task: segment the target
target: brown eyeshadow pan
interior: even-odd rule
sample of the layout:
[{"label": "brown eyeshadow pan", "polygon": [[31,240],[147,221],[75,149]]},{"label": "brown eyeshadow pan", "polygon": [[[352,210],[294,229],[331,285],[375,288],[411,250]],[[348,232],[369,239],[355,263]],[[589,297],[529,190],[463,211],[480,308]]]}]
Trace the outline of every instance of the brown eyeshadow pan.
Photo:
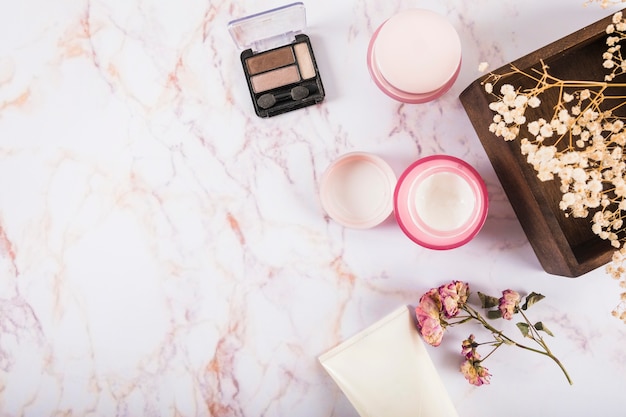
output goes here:
[{"label": "brown eyeshadow pan", "polygon": [[295,63],[295,59],[293,50],[291,46],[280,48],[252,56],[246,60],[246,64],[249,74],[253,75]]}]

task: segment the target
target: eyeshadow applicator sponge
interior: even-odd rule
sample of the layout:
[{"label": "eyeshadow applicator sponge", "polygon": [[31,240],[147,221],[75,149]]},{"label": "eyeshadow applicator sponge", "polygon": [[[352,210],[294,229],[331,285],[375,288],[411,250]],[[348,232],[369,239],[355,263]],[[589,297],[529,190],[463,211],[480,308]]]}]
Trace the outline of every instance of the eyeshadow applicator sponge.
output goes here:
[{"label": "eyeshadow applicator sponge", "polygon": [[258,106],[264,109],[272,108],[277,102],[289,99],[296,101],[301,100],[305,98],[309,95],[309,89],[303,86],[297,86],[293,88],[288,92],[277,94],[268,93],[261,96],[259,98],[257,101]]}]

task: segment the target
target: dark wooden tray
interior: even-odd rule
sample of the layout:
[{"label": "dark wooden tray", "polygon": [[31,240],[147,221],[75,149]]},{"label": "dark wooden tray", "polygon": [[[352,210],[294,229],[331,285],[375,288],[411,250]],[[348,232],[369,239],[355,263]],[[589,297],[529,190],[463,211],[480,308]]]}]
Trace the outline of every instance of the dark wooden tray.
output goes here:
[{"label": "dark wooden tray", "polygon": [[[614,251],[608,242],[601,239],[591,231],[591,216],[584,218],[567,217],[559,208],[561,196],[558,180],[543,182],[539,180],[533,167],[526,162],[526,157],[520,153],[519,139],[507,142],[488,131],[494,114],[487,106],[495,99],[486,93],[481,82],[488,76],[486,75],[471,83],[459,96],[465,109],[528,239],[542,266],[546,272],[560,276],[577,277],[609,262]],[[612,16],[603,19],[504,66],[492,72],[498,74],[510,73],[511,64],[527,72],[532,68],[540,68],[541,59],[550,67],[549,73],[561,79],[603,81],[606,71],[602,66],[602,54],[606,49],[606,27],[610,24]],[[553,102],[544,99],[540,108],[534,110],[533,118],[540,114],[547,120],[551,119],[556,101],[556,95]],[[510,75],[499,81],[498,86],[507,83],[517,86],[525,84],[521,75]]]}]

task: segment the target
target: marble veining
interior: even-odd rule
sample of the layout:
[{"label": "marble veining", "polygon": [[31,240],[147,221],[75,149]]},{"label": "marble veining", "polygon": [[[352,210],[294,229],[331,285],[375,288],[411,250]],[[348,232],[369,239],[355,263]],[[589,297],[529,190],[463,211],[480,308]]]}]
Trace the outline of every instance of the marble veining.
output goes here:
[{"label": "marble veining", "polygon": [[[225,28],[229,20],[280,5],[269,1],[163,3],[151,0],[122,2],[29,0],[5,5],[0,18],[0,415],[13,416],[356,416],[356,412],[319,364],[316,357],[399,306],[416,302],[423,291],[452,279],[468,280],[474,289],[493,292],[507,288],[545,293],[547,300],[536,309],[557,336],[551,343],[570,371],[575,384],[569,388],[555,367],[532,355],[504,350],[493,356],[491,386],[470,388],[458,371],[457,343],[429,351],[460,415],[618,415],[626,365],[626,328],[609,314],[619,296],[617,285],[601,269],[574,280],[543,273],[459,102],[458,94],[479,75],[478,64],[486,60],[493,69],[613,12],[575,0],[514,2],[510,0],[347,2],[305,2],[311,39],[327,94],[325,103],[265,120],[255,117],[236,48]],[[398,173],[419,157],[441,152],[457,156],[475,166],[488,184],[491,207],[485,227],[474,241],[452,252],[435,252],[420,248],[405,237],[392,219],[369,231],[346,230],[327,218],[317,198],[322,171],[340,154],[357,150],[377,153]],[[364,61],[367,44],[376,27],[395,12],[415,5],[445,14],[459,31],[463,46],[463,67],[456,85],[442,99],[422,105],[392,103],[371,81]]]}]

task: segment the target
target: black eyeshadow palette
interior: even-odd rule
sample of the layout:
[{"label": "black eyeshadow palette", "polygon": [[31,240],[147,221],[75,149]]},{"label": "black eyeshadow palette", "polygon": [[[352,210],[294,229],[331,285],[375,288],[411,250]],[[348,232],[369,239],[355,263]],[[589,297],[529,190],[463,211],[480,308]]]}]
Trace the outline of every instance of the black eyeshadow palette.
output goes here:
[{"label": "black eyeshadow palette", "polygon": [[236,20],[229,23],[229,30],[237,45],[247,48],[241,53],[241,61],[255,111],[259,117],[270,117],[322,102],[325,93],[309,37],[301,32],[306,23],[304,5],[300,3],[294,3],[289,5]]}]

